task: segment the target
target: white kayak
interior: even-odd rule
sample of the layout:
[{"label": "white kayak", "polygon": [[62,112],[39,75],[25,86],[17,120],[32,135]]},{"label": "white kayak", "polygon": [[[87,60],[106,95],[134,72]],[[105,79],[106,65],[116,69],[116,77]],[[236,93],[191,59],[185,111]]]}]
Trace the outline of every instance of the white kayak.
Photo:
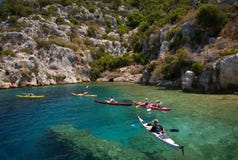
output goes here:
[{"label": "white kayak", "polygon": [[175,143],[174,140],[173,140],[164,133],[162,133],[150,132],[150,130],[152,127],[151,125],[146,122],[139,116],[138,117],[138,118],[141,123],[144,127],[148,131],[158,139],[159,140],[163,142],[176,149],[182,149],[183,152],[183,146],[181,146]]}]

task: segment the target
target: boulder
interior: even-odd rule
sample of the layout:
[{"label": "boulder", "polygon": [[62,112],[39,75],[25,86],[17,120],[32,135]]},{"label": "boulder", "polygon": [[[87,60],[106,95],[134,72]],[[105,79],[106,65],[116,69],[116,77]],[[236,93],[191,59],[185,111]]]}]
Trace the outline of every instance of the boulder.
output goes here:
[{"label": "boulder", "polygon": [[183,79],[182,80],[182,89],[185,90],[191,90],[192,88],[192,86],[195,74],[194,76],[194,73],[192,71],[188,70],[189,71],[186,71]]}]

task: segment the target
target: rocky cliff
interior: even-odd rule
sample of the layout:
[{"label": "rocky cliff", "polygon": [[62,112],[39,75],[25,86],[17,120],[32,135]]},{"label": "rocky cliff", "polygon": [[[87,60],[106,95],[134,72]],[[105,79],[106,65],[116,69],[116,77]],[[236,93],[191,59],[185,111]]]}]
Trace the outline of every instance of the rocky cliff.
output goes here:
[{"label": "rocky cliff", "polygon": [[[230,15],[232,20],[227,23],[220,33],[216,36],[205,35],[206,43],[199,44],[194,41],[198,33],[194,17],[194,11],[192,11],[179,23],[172,25],[167,25],[160,28],[158,32],[152,34],[143,42],[143,49],[144,53],[149,52],[151,56],[157,57],[157,61],[151,61],[149,68],[153,67],[155,63],[158,66],[149,71],[145,71],[140,80],[140,83],[152,84],[160,86],[174,87],[181,88],[185,91],[212,92],[233,92],[238,90],[238,80],[237,82],[238,74],[237,66],[238,42],[237,36],[238,31],[237,27],[238,17],[237,10]],[[201,73],[195,73],[191,70],[193,62],[200,62],[203,67]],[[178,50],[171,49],[171,45],[177,45],[178,48],[183,48],[183,55],[178,53]],[[174,76],[167,81],[166,79],[161,71]],[[182,75],[179,77],[175,78],[177,75]],[[175,74],[179,72],[182,74]]]},{"label": "rocky cliff", "polygon": [[[112,30],[118,27],[116,18],[110,15],[102,13],[100,9],[96,9],[94,12],[90,12],[89,10],[82,6],[75,5],[63,7],[62,5],[55,4],[42,8],[42,11],[48,11],[50,8],[56,11],[56,16],[49,15],[49,17],[38,14],[18,19],[16,23],[20,25],[20,27],[12,27],[12,24],[8,21],[4,21],[0,23],[0,28],[2,32],[0,34],[1,47],[0,66],[0,88],[20,87],[29,86],[47,85],[69,83],[75,83],[79,82],[90,81],[90,62],[93,60],[92,55],[100,46],[104,46],[106,52],[117,55],[125,53],[127,49],[123,46],[120,35]],[[70,19],[76,19],[83,22],[79,25],[73,25]],[[110,32],[106,32],[107,25],[106,20],[112,22],[110,27],[112,28]],[[93,33],[88,34],[90,26]],[[91,22],[97,23],[91,26]],[[125,43],[127,39],[123,39],[124,43]],[[123,35],[124,37],[128,37],[127,35]],[[103,36],[110,38],[102,38]],[[59,24],[59,19],[61,20]]]}]

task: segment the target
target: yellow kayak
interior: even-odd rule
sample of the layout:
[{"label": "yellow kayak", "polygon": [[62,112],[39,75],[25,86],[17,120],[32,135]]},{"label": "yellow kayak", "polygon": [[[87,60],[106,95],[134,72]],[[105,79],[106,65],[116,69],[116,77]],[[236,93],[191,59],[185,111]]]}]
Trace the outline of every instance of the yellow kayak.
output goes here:
[{"label": "yellow kayak", "polygon": [[89,94],[77,93],[72,93],[72,95],[77,96],[84,96],[93,97],[98,96],[93,94]]},{"label": "yellow kayak", "polygon": [[17,97],[22,98],[44,98],[44,95],[16,95]]}]

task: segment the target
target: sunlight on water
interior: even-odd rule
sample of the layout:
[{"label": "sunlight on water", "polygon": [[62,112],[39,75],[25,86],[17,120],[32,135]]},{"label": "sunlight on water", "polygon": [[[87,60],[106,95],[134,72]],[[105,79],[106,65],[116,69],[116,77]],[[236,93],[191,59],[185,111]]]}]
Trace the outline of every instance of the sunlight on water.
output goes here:
[{"label": "sunlight on water", "polygon": [[[220,160],[229,159],[238,159],[238,135],[238,120],[237,116],[238,106],[238,95],[217,95],[184,93],[179,90],[166,90],[152,86],[147,86],[125,83],[90,83],[85,84],[69,85],[16,89],[0,90],[0,159],[8,160],[13,159],[102,159],[102,154],[111,160],[115,156],[122,159],[132,159],[134,154],[134,159],[187,159],[191,160],[198,159]],[[170,107],[172,110],[168,112],[153,110],[149,112],[143,107],[135,108],[135,105],[131,106],[119,106],[107,105],[94,102],[95,97],[77,97],[72,95],[71,92],[83,92],[85,85],[89,85],[89,94],[97,94],[97,99],[106,99],[112,95],[118,101],[144,101],[146,97],[154,103],[156,99],[160,99],[163,106]],[[166,130],[167,135],[177,142],[185,147],[185,155],[169,146],[157,140],[142,127],[135,114],[139,114],[145,121],[151,121],[157,117]],[[38,94],[44,94],[46,98],[40,99],[25,99],[17,98],[16,94],[26,93],[24,92],[32,92]],[[170,129],[176,129],[180,132],[170,132]],[[96,142],[99,145],[91,145]],[[110,147],[110,153],[107,151]]]}]

